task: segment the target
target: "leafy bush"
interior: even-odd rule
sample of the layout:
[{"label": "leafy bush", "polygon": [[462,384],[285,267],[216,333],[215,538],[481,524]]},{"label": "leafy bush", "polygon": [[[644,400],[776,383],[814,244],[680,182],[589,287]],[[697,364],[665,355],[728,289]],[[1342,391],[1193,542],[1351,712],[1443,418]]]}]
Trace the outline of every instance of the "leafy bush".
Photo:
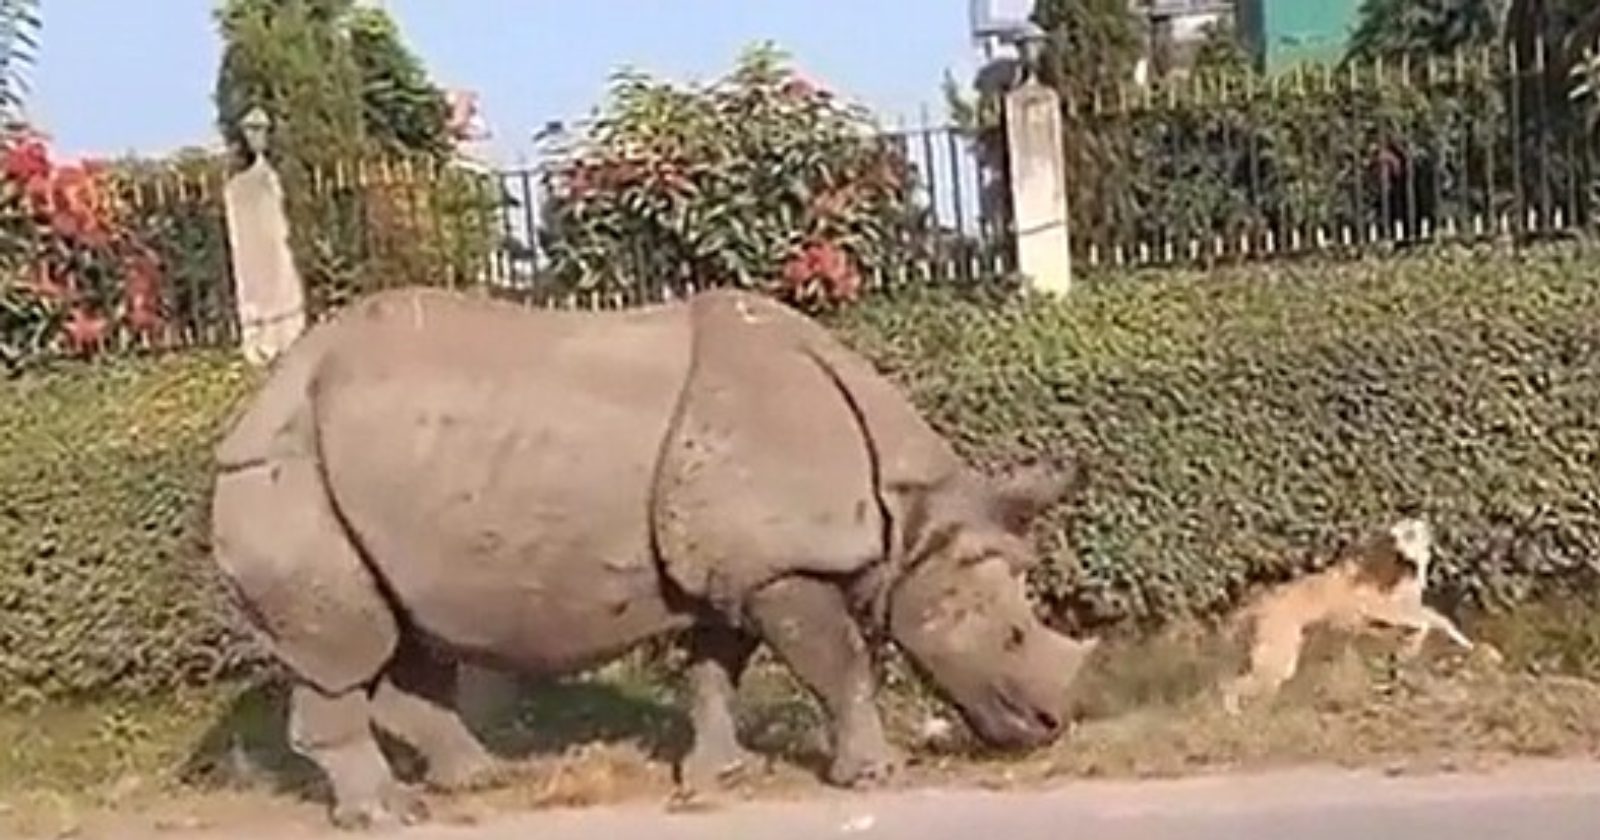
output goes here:
[{"label": "leafy bush", "polygon": [[204,524],[214,438],[254,376],[243,366],[219,355],[196,353],[157,361],[120,361],[92,367],[75,366],[0,383],[0,687],[0,705],[22,704],[41,697],[74,697],[115,691],[144,693],[214,679],[245,666],[251,649],[223,605],[207,555]]},{"label": "leafy bush", "polygon": [[747,51],[729,77],[705,88],[687,89],[626,72],[615,80],[608,101],[575,153],[547,175],[544,238],[555,276],[569,288],[628,291],[720,285],[769,288],[790,301],[821,303],[854,299],[866,276],[905,256],[904,228],[908,223],[908,173],[904,160],[878,136],[867,115],[796,75],[772,49]]},{"label": "leafy bush", "polygon": [[[1064,618],[1080,627],[1212,615],[1233,605],[1247,587],[1314,566],[1341,540],[1414,509],[1435,519],[1442,542],[1437,585],[1445,599],[1468,598],[1490,607],[1583,593],[1600,581],[1600,502],[1593,485],[1600,442],[1600,276],[1582,251],[1544,250],[1517,257],[1469,253],[1395,261],[1138,275],[1121,280],[1089,278],[1065,301],[974,299],[935,289],[873,298],[829,317],[829,323],[893,377],[965,454],[984,466],[1047,449],[1070,448],[1091,458],[1094,475],[1083,506],[1057,512],[1044,534],[1053,562],[1038,571],[1035,587]],[[212,442],[253,377],[224,358],[203,354],[76,369],[0,382],[0,681],[10,698],[153,690],[248,667],[252,650],[218,604],[203,531]]]},{"label": "leafy bush", "polygon": [[156,255],[130,229],[100,167],[92,164],[59,165],[52,160],[43,139],[30,133],[21,132],[8,136],[0,146],[0,369],[14,369],[38,356],[64,349],[87,355],[114,340],[148,338],[162,325],[161,268]]},{"label": "leafy bush", "polygon": [[1125,282],[1087,285],[1066,301],[989,305],[937,292],[869,303],[842,316],[838,328],[905,386],[931,419],[979,463],[1067,446],[1092,458],[1096,476],[1082,510],[1059,513],[1052,532],[1056,561],[1034,581],[1056,608],[1080,626],[1216,612],[1231,606],[1249,585],[1309,567],[1341,540],[1413,509],[1435,519],[1442,542],[1437,584],[1444,598],[1468,598],[1488,606],[1582,592],[1600,573],[1600,502],[1593,485],[1600,442],[1600,288],[1592,262],[1548,251],[1545,256],[1486,258],[1466,253],[1423,260],[1149,275]]}]

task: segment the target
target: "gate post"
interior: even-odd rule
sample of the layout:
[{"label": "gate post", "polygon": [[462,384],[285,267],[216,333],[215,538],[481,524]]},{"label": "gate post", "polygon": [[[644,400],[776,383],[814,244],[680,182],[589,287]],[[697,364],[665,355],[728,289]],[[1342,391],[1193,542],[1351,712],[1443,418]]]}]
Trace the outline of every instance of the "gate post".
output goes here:
[{"label": "gate post", "polygon": [[1058,93],[1029,73],[1023,83],[1006,93],[1004,110],[1009,158],[1012,211],[1018,269],[1028,289],[1062,296],[1070,290],[1072,275],[1066,192],[1061,103]]},{"label": "gate post", "polygon": [[224,189],[225,212],[242,352],[250,364],[265,365],[289,347],[306,328],[304,289],[291,252],[281,182],[266,153],[266,134],[271,121],[258,107],[245,115],[240,127],[254,162],[228,179]]}]

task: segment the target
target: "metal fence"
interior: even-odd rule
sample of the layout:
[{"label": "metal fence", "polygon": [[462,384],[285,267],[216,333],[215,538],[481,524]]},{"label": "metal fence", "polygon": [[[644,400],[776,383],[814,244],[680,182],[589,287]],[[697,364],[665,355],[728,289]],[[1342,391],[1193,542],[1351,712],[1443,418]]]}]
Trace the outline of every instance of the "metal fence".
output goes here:
[{"label": "metal fence", "polygon": [[[220,344],[236,340],[237,330],[223,194],[228,167],[215,157],[126,165],[107,171],[59,168],[21,157],[9,162],[0,201],[0,367],[30,356],[80,350]],[[483,288],[494,294],[543,305],[602,307],[628,305],[688,291],[642,278],[636,287],[584,293],[551,272],[551,236],[546,227],[549,165],[499,171],[460,163],[392,159],[341,162],[312,170],[281,168],[291,240],[313,315],[334,310],[360,295],[384,288],[412,285]],[[910,174],[906,187],[907,222],[890,261],[864,280],[868,286],[981,280],[1007,268],[1004,226],[992,221],[976,147],[955,128],[929,126],[886,134]]]},{"label": "metal fence", "polygon": [[1521,242],[1586,229],[1595,222],[1595,143],[1588,118],[1590,103],[1574,98],[1565,72],[1549,63],[1544,48],[1520,57],[1514,49],[1489,48],[1442,59],[1305,67],[1282,77],[1202,74],[1141,89],[1125,87],[1066,103],[1067,165],[1075,257],[1090,265],[1205,263],[1314,252],[1352,252],[1499,237]]},{"label": "metal fence", "polygon": [[[868,279],[871,285],[891,285],[908,282],[970,282],[1010,270],[1009,231],[1001,203],[1010,199],[998,174],[984,166],[983,151],[966,132],[956,125],[928,125],[884,131],[881,136],[905,161],[911,176],[907,199],[922,241],[882,275]],[[547,275],[550,264],[541,209],[549,196],[547,177],[565,158],[553,156],[537,165],[505,169],[494,172],[497,240],[489,281],[495,288],[514,295],[536,298],[560,294],[562,290]]]}]

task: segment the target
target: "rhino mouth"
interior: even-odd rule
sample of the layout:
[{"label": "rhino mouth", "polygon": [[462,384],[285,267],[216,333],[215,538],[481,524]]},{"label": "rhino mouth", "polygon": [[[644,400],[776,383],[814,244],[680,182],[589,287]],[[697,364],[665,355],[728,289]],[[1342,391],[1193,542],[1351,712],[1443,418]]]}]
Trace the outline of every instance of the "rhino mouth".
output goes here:
[{"label": "rhino mouth", "polygon": [[1015,699],[1006,692],[1000,691],[994,693],[986,713],[978,716],[972,723],[982,738],[997,747],[1015,749],[1035,747],[1054,739],[1063,728],[1060,719],[1050,712],[1032,707]]}]

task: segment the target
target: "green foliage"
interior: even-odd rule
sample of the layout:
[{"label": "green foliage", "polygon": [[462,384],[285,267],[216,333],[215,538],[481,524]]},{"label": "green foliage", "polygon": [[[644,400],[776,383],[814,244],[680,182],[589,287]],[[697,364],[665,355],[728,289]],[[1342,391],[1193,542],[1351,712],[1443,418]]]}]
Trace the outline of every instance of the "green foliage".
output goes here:
[{"label": "green foliage", "polygon": [[294,256],[307,285],[310,306],[319,314],[381,286],[405,284],[448,285],[467,282],[487,260],[494,243],[490,179],[448,167],[454,149],[445,98],[404,42],[394,21],[381,9],[356,6],[352,0],[228,0],[217,15],[225,48],[217,86],[218,122],[237,152],[242,149],[238,120],[257,104],[277,120],[268,152],[284,183]]},{"label": "green foliage", "polygon": [[685,88],[627,71],[616,76],[607,100],[576,153],[548,176],[543,235],[556,277],[569,288],[643,292],[692,284],[774,288],[790,300],[820,303],[854,298],[867,275],[907,256],[908,177],[902,156],[877,137],[867,114],[798,77],[773,48],[748,49],[730,75],[706,87]]},{"label": "green foliage", "polygon": [[245,114],[259,106],[275,120],[268,153],[290,183],[305,177],[305,168],[358,157],[364,150],[365,136],[361,70],[354,57],[345,27],[354,0],[227,0],[215,13],[224,47],[215,91],[219,129],[237,154],[246,153],[239,124]]},{"label": "green foliage", "polygon": [[38,36],[43,24],[40,0],[0,0],[0,124],[0,130],[9,130],[10,126],[20,121],[19,113],[29,88],[26,72],[34,63],[38,47]]},{"label": "green foliage", "polygon": [[1138,14],[1126,0],[1039,0],[1034,7],[1034,21],[1046,32],[1047,40],[1038,70],[1042,79],[1054,87],[1065,97],[1081,96],[1125,83],[1131,77],[1136,62],[1143,54],[1143,39]]},{"label": "green foliage", "polygon": [[1508,4],[1507,0],[1364,0],[1359,12],[1358,22],[1347,47],[1347,56],[1353,60],[1397,59],[1404,57],[1414,60],[1450,56],[1459,51],[1489,46],[1499,41]]},{"label": "green foliage", "polygon": [[1202,39],[1194,54],[1192,70],[1197,73],[1228,77],[1244,77],[1252,72],[1253,60],[1234,27],[1227,22],[1206,24]]},{"label": "green foliage", "polygon": [[838,324],[849,341],[877,360],[960,449],[984,465],[1044,450],[1072,449],[1091,459],[1093,477],[1084,507],[1058,512],[1047,530],[1055,556],[1034,581],[1050,602],[1079,626],[1212,614],[1233,605],[1249,585],[1309,567],[1339,541],[1415,509],[1435,520],[1442,541],[1435,587],[1446,599],[1465,597],[1491,605],[1586,591],[1600,580],[1600,498],[1595,497],[1596,407],[1600,401],[1600,291],[1589,254],[1519,257],[1465,253],[1388,263],[1366,262],[1156,275],[1082,286],[1068,301],[983,304],[940,293],[871,303],[845,313]]},{"label": "green foliage", "polygon": [[212,443],[236,402],[252,383],[253,375],[232,359],[203,353],[156,361],[122,362],[93,367],[74,366],[0,384],[0,669],[0,705],[117,692],[143,693],[214,679],[246,664],[249,648],[223,604],[205,546],[204,514],[210,480]]},{"label": "green foliage", "polygon": [[[1401,260],[1087,278],[1067,300],[975,300],[932,289],[878,297],[830,316],[829,323],[902,385],[935,425],[981,467],[1042,451],[1071,449],[1091,459],[1092,479],[1083,506],[1054,512],[1044,534],[1051,558],[1033,581],[1049,603],[1079,627],[1211,615],[1235,604],[1247,587],[1316,565],[1337,542],[1415,510],[1435,520],[1442,543],[1435,588],[1444,599],[1466,598],[1487,606],[1581,596],[1600,581],[1600,500],[1593,493],[1600,380],[1600,293],[1591,253],[1546,248],[1519,256],[1461,252]],[[203,531],[212,443],[255,377],[228,359],[198,355],[38,374],[0,385],[0,679],[9,700],[155,690],[250,666],[252,650],[221,606]]]},{"label": "green foliage", "polygon": [[234,309],[225,216],[222,207],[222,185],[227,172],[226,157],[201,148],[187,148],[161,159],[130,157],[110,162],[106,169],[123,205],[130,209],[125,215],[126,224],[152,252],[161,268],[166,322],[188,342],[214,343],[230,336]]},{"label": "green foliage", "polygon": [[447,156],[454,146],[448,127],[449,109],[444,93],[429,78],[421,62],[403,42],[398,26],[386,12],[379,8],[363,7],[353,12],[349,25],[349,36],[354,59],[361,74],[365,129],[370,140],[391,153]]}]

